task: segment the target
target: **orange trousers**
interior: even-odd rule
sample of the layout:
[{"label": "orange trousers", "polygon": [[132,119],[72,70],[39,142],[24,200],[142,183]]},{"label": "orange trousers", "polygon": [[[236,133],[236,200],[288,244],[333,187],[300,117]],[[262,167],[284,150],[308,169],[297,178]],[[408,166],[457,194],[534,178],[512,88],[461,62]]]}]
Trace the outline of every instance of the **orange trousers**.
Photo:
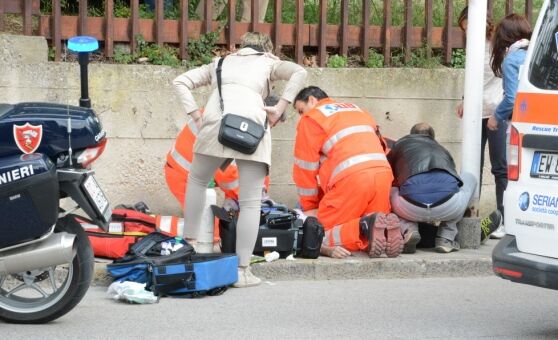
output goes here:
[{"label": "orange trousers", "polygon": [[323,225],[325,230],[324,245],[331,246],[341,246],[350,251],[366,250],[368,244],[367,237],[361,237],[359,223],[362,216],[377,212],[389,213],[391,209],[389,196],[393,178],[390,168],[368,168],[350,175],[336,182],[332,188],[326,192],[320,202],[317,215],[318,219]]}]

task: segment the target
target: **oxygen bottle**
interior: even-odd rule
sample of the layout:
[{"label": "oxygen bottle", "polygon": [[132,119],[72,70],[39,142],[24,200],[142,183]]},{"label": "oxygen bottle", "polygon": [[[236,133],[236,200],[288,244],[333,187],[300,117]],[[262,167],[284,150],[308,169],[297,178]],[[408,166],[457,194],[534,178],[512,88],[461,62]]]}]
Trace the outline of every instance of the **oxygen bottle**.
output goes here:
[{"label": "oxygen bottle", "polygon": [[196,251],[199,253],[212,253],[213,249],[214,229],[214,216],[210,206],[216,204],[216,192],[214,188],[215,184],[212,180],[208,186],[206,190],[206,198],[205,203],[203,209],[201,223],[197,241]]}]

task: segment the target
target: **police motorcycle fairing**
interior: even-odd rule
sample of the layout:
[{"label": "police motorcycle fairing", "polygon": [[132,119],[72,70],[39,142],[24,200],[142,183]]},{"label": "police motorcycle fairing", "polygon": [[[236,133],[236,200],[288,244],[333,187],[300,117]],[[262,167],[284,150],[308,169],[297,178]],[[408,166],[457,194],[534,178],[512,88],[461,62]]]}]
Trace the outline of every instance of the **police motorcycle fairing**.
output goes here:
[{"label": "police motorcycle fairing", "polygon": [[[109,202],[89,167],[103,152],[106,144],[106,135],[94,111],[87,107],[37,102],[33,103],[0,104],[0,320],[16,323],[45,323],[60,317],[76,306],[86,293],[92,279],[94,263],[93,251],[85,232],[72,213],[80,208],[99,227],[107,229],[111,213]],[[62,198],[68,198],[76,204],[68,212],[62,209],[60,204]],[[79,104],[89,100],[82,84],[82,97]],[[80,66],[83,60],[80,52]]]}]

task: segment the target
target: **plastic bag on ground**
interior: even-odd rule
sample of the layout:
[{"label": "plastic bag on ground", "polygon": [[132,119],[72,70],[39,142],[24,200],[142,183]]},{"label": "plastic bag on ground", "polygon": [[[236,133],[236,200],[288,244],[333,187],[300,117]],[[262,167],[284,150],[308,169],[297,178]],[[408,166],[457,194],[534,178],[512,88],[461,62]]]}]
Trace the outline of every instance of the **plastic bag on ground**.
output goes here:
[{"label": "plastic bag on ground", "polygon": [[108,287],[107,294],[112,298],[116,300],[120,300],[131,303],[144,304],[150,304],[158,302],[158,298],[150,291],[145,290],[146,283],[140,283],[129,281],[124,281],[122,282],[114,282]]}]

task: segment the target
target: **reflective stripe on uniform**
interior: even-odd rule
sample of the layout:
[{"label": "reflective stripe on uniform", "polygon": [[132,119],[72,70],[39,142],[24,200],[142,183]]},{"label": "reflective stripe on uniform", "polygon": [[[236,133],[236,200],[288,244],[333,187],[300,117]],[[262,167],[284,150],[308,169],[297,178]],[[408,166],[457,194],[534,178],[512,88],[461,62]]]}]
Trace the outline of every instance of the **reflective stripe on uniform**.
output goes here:
[{"label": "reflective stripe on uniform", "polygon": [[190,130],[194,136],[197,136],[199,131],[198,128],[195,123],[194,120],[190,118],[187,124]]},{"label": "reflective stripe on uniform", "polygon": [[296,165],[300,168],[306,170],[317,170],[319,167],[320,162],[310,162],[298,159],[299,158],[295,158],[294,163]]},{"label": "reflective stripe on uniform", "polygon": [[341,225],[337,225],[331,229],[327,231],[326,231],[323,242],[322,243],[327,246],[340,246],[342,245],[341,240]]},{"label": "reflective stripe on uniform", "polygon": [[223,189],[232,190],[239,187],[239,182],[238,180],[234,180],[232,181],[226,182],[222,182],[222,181],[218,183],[219,187]]},{"label": "reflective stripe on uniform", "polygon": [[191,163],[184,158],[175,148],[173,148],[170,154],[171,158],[177,163],[184,169],[188,171],[190,171],[191,165]]},{"label": "reflective stripe on uniform", "polygon": [[373,128],[368,125],[355,125],[357,126],[352,126],[339,131],[328,139],[324,144],[322,148],[322,154],[328,154],[336,143],[341,139],[352,134],[367,132],[374,132]]},{"label": "reflective stripe on uniform", "polygon": [[326,156],[322,154],[321,156],[320,154],[320,161],[319,161],[321,165],[323,163],[328,159],[327,156]]},{"label": "reflective stripe on uniform", "polygon": [[333,171],[331,176],[330,181],[337,175],[344,170],[356,165],[369,161],[373,161],[380,160],[387,161],[386,155],[383,153],[372,153],[368,154],[364,154],[353,156],[338,164]]},{"label": "reflective stripe on uniform", "polygon": [[318,189],[315,188],[311,189],[307,188],[297,187],[297,192],[299,196],[317,196],[318,194]]}]

